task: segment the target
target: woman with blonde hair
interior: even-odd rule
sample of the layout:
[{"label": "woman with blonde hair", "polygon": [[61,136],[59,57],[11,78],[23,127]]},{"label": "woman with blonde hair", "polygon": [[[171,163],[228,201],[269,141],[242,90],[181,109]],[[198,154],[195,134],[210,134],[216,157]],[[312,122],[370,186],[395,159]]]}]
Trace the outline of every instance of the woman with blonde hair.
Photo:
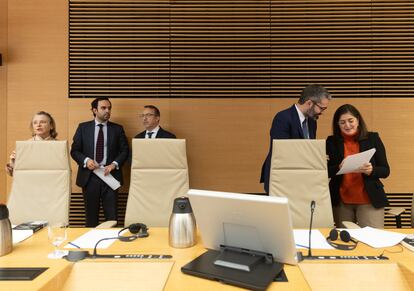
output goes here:
[{"label": "woman with blonde hair", "polygon": [[[55,140],[58,134],[56,130],[56,124],[52,116],[48,113],[44,111],[39,111],[34,115],[30,124],[30,129],[32,133],[32,137],[28,140],[39,141]],[[13,176],[14,165],[17,152],[13,151],[10,156],[9,163],[6,164],[6,172],[11,176]]]}]

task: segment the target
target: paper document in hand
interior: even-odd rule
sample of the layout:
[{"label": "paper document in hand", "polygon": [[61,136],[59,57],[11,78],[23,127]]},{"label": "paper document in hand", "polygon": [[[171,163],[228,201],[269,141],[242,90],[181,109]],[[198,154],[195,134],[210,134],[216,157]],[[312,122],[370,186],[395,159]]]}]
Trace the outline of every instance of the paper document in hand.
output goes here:
[{"label": "paper document in hand", "polygon": [[391,247],[401,242],[405,238],[406,234],[396,233],[398,232],[385,231],[385,230],[368,227],[366,227],[359,229],[347,229],[351,236],[359,241],[364,243],[372,247],[377,248]]},{"label": "paper document in hand", "polygon": [[114,178],[111,174],[109,174],[105,176],[104,173],[104,168],[98,168],[93,171],[93,172],[102,180],[109,186],[114,190],[118,189],[121,185],[119,181]]},{"label": "paper document in hand", "polygon": [[376,151],[376,150],[377,149],[373,148],[366,151],[356,154],[348,156],[343,160],[343,164],[341,168],[337,173],[336,175],[340,175],[343,174],[356,172],[363,164],[368,163]]}]

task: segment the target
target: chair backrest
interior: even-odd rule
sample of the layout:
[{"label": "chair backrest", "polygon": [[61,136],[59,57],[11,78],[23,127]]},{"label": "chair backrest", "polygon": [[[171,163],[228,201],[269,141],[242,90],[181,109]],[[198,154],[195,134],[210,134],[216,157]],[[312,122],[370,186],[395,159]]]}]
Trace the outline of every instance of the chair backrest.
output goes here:
[{"label": "chair backrest", "polygon": [[35,220],[45,220],[50,223],[57,222],[69,223],[69,208],[71,189],[71,173],[69,161],[68,146],[67,141],[16,141],[16,158],[11,192],[9,197],[8,204],[10,215],[10,219],[13,224],[18,224]]},{"label": "chair backrest", "polygon": [[325,140],[273,140],[273,147],[269,188],[269,195],[287,197],[289,200],[289,206],[291,211],[293,224],[294,228],[309,228],[311,210],[310,206],[312,199],[317,203],[314,211],[313,224],[314,227],[334,227],[331,202],[328,182],[327,163]]},{"label": "chair backrest", "polygon": [[186,141],[182,139],[132,139],[132,158],[130,186],[125,217],[125,226],[130,225],[132,223],[142,222],[149,226],[168,226],[169,220],[172,210],[173,202],[176,197],[187,195],[189,188],[188,169],[186,151]]}]

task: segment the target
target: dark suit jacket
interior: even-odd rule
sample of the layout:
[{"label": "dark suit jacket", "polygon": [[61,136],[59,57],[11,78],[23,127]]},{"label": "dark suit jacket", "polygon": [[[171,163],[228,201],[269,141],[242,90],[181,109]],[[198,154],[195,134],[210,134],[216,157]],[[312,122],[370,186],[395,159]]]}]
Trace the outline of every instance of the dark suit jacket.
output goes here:
[{"label": "dark suit jacket", "polygon": [[[304,137],[298,113],[294,104],[289,108],[284,110],[277,113],[273,120],[272,126],[270,132],[270,142],[269,151],[267,156],[263,164],[261,174],[260,182],[264,184],[265,193],[269,193],[269,181],[271,160],[272,150],[272,143],[273,139],[303,139]],[[308,119],[308,123],[309,135],[310,139],[315,139],[316,135],[317,126],[316,121],[312,119]]]},{"label": "dark suit jacket", "polygon": [[[165,130],[160,127],[158,132],[157,133],[156,138],[176,138],[176,136],[172,133]],[[145,130],[135,136],[134,138],[145,138],[146,131]]]},{"label": "dark suit jacket", "polygon": [[[362,174],[365,187],[372,204],[376,208],[382,208],[388,205],[388,201],[382,184],[379,178],[385,178],[389,176],[390,170],[387,160],[385,148],[378,134],[374,132],[369,132],[367,137],[359,142],[360,148],[360,152],[368,150],[372,148],[376,148],[376,152],[370,161],[373,167],[372,174],[369,176]],[[331,197],[331,201],[334,206],[338,205],[340,201],[340,195],[339,191],[343,176],[344,175],[336,175],[340,164],[344,158],[344,142],[342,137],[330,136],[327,138],[326,145],[327,155],[329,156],[328,167],[328,175],[331,179],[329,184]]]},{"label": "dark suit jacket", "polygon": [[[95,147],[94,142],[95,124],[95,120],[84,122],[79,125],[73,138],[73,142],[71,148],[71,156],[76,161],[79,166],[77,175],[76,184],[81,187],[85,187],[92,172],[88,168],[84,168],[84,161],[86,157],[94,159],[94,151]],[[108,121],[107,126],[107,165],[111,164],[115,160],[118,164],[120,169],[114,169],[111,173],[121,184],[123,183],[122,172],[122,165],[127,160],[129,153],[129,148],[127,139],[124,130],[122,126]]]}]

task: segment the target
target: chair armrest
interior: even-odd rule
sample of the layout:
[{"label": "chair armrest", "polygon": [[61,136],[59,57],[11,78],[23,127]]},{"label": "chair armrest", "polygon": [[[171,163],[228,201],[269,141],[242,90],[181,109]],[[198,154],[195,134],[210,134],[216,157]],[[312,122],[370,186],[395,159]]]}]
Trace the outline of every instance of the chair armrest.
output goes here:
[{"label": "chair armrest", "polygon": [[344,228],[351,229],[358,229],[361,227],[359,226],[353,222],[349,221],[342,221],[342,224],[346,227]]},{"label": "chair armrest", "polygon": [[401,214],[405,211],[405,208],[401,207],[392,207],[386,212],[389,214],[393,214],[391,215],[397,216]]},{"label": "chair armrest", "polygon": [[118,221],[112,220],[108,220],[110,221],[106,221],[102,223],[95,227],[96,228],[101,229],[106,228],[110,228],[116,226],[117,222]]}]

